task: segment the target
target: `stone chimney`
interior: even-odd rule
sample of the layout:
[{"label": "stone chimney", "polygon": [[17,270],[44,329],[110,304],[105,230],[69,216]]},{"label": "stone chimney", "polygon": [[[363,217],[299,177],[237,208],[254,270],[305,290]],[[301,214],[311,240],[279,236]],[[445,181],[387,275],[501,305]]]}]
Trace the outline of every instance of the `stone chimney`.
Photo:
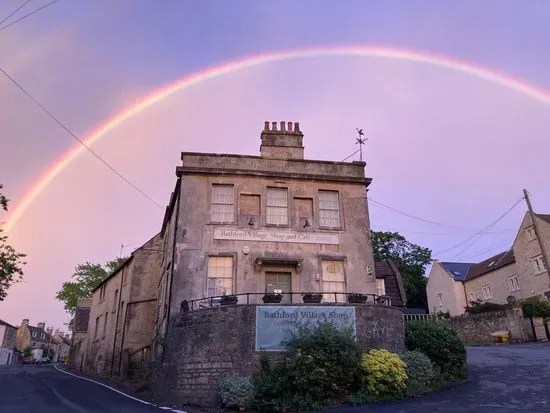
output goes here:
[{"label": "stone chimney", "polygon": [[53,334],[53,335],[57,337],[58,336],[63,336],[63,333],[58,330],[60,329],[56,329]]},{"label": "stone chimney", "polygon": [[278,159],[304,159],[303,134],[300,130],[299,122],[288,122],[282,121],[278,124],[274,122],[265,121],[263,130],[261,134],[261,145],[260,149],[262,157]]},{"label": "stone chimney", "polygon": [[53,329],[52,327],[48,327],[46,330],[47,333],[51,336],[53,333]]},{"label": "stone chimney", "polygon": [[67,332],[64,336],[64,337],[66,340],[70,340],[70,334],[68,333]]},{"label": "stone chimney", "polygon": [[45,323],[38,323],[37,326],[39,329],[44,330],[45,326]]},{"label": "stone chimney", "polygon": [[20,325],[24,326],[28,326],[29,322],[29,319],[23,319],[22,322],[22,324]]}]

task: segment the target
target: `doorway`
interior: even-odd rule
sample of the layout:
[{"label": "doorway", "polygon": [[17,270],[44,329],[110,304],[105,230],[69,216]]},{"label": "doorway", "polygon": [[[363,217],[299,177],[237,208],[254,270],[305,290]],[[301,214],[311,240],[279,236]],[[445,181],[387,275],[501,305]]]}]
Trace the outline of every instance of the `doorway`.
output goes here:
[{"label": "doorway", "polygon": [[280,293],[283,295],[281,303],[287,303],[287,304],[292,302],[291,293],[291,272],[265,272],[265,289],[267,293]]}]

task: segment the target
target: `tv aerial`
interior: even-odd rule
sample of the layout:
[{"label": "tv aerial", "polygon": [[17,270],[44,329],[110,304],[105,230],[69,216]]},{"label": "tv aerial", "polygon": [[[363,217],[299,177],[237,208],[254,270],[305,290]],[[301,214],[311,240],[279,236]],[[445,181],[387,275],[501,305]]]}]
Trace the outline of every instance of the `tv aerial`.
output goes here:
[{"label": "tv aerial", "polygon": [[358,132],[358,136],[356,139],[356,144],[359,144],[360,146],[359,153],[360,151],[360,159],[361,163],[363,161],[362,152],[362,146],[364,145],[368,138],[363,138],[364,134],[363,129],[356,128],[357,132]]}]

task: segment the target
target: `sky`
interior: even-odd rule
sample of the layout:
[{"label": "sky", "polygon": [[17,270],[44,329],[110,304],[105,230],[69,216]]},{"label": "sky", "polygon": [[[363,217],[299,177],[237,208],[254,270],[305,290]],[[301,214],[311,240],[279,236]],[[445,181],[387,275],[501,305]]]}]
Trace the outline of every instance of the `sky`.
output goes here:
[{"label": "sky", "polygon": [[[364,151],[367,176],[374,178],[369,191],[372,229],[399,231],[411,241],[430,248],[439,260],[478,262],[510,247],[527,206],[522,202],[479,238],[442,253],[488,226],[521,198],[523,187],[529,190],[535,210],[550,214],[550,195],[547,190],[550,119],[550,105],[513,89],[469,74],[424,63],[373,56],[342,55],[277,61],[227,73],[180,91],[138,113],[94,143],[93,150],[160,205],[168,203],[181,151],[225,152],[258,155],[263,121],[298,121],[304,134],[305,157],[340,161],[355,151],[356,128],[363,128],[368,138]],[[546,0],[519,1],[348,1],[344,3],[278,0],[229,2],[172,0],[62,0],[3,30],[2,26],[50,1],[33,0],[0,27],[0,65],[77,136],[84,136],[110,117],[156,89],[209,68],[263,54],[300,49],[333,48],[348,46],[409,50],[438,55],[490,69],[529,84],[550,97],[550,25],[550,5]],[[89,153],[82,153],[48,184],[8,233],[11,245],[28,254],[24,280],[10,289],[7,299],[0,303],[0,318],[18,325],[23,317],[66,330],[67,315],[54,297],[63,282],[70,280],[76,265],[87,261],[103,263],[121,254],[127,255],[160,230],[164,210],[139,194]],[[0,73],[0,181],[14,211],[23,196],[51,164],[76,143],[74,139]],[[0,21],[24,1],[4,0],[0,4]]]}]

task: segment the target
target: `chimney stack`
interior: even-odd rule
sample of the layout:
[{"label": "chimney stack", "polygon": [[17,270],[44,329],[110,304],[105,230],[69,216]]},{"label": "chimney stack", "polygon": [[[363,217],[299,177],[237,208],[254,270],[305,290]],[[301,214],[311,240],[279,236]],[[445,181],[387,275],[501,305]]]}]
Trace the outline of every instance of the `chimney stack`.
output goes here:
[{"label": "chimney stack", "polygon": [[38,323],[37,326],[39,329],[44,330],[45,326],[45,323],[41,322],[43,323]]},{"label": "chimney stack", "polygon": [[47,333],[51,336],[53,333],[53,329],[52,327],[48,327],[46,330]]},{"label": "chimney stack", "polygon": [[64,336],[64,337],[66,340],[70,340],[70,334],[68,333],[67,332]]},{"label": "chimney stack", "polygon": [[261,134],[261,145],[260,149],[262,157],[276,159],[304,159],[303,135],[300,129],[298,122],[291,122],[279,121],[279,129],[276,121],[271,121],[271,128],[269,121],[265,121],[263,130]]},{"label": "chimney stack", "polygon": [[29,323],[29,319],[23,319],[22,322],[22,326],[27,326]]}]

